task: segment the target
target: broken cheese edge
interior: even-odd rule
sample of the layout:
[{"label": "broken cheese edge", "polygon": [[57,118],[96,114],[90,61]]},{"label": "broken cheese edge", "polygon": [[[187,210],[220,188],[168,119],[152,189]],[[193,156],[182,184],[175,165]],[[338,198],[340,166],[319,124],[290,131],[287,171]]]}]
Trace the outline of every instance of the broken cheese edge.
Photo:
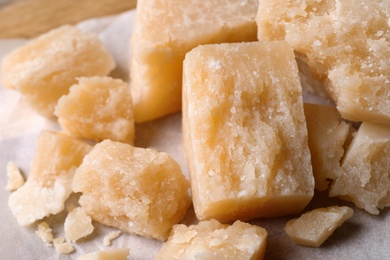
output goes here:
[{"label": "broken cheese edge", "polygon": [[312,247],[320,247],[324,241],[330,237],[336,229],[342,225],[345,221],[352,217],[354,211],[350,208],[345,206],[341,207],[335,206],[331,206],[331,207],[314,209],[314,210],[307,212],[303,214],[297,219],[293,219],[287,222],[284,229],[285,231],[291,239],[293,241],[297,244]]},{"label": "broken cheese edge", "polygon": [[7,174],[8,180],[5,189],[9,191],[14,191],[24,185],[25,181],[23,176],[17,165],[16,166],[15,162],[10,161],[7,165]]}]

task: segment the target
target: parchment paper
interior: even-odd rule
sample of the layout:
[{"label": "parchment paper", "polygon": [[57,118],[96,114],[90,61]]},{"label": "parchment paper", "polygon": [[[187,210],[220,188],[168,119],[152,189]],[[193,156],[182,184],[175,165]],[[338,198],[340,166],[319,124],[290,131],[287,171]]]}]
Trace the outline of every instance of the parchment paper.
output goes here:
[{"label": "parchment paper", "polygon": [[[161,242],[133,235],[123,234],[113,242],[112,246],[108,247],[103,245],[103,237],[111,231],[117,230],[94,222],[95,230],[92,235],[73,244],[77,248],[75,252],[69,255],[59,255],[53,247],[46,246],[35,233],[36,226],[25,228],[19,227],[7,204],[9,192],[4,189],[7,180],[6,171],[6,165],[8,161],[15,161],[27,178],[29,170],[29,165],[35,153],[35,142],[42,129],[61,130],[56,121],[49,120],[38,115],[22,100],[19,93],[0,87],[0,188],[0,221],[1,225],[0,248],[0,259],[76,259],[78,255],[88,252],[118,248],[130,248],[130,259],[152,259],[161,246]],[[355,210],[354,216],[341,227],[325,242],[321,248],[311,248],[295,245],[283,231],[285,222],[295,216],[272,219],[262,219],[250,222],[266,228],[269,234],[266,255],[266,259],[389,259],[390,253],[390,213],[389,209],[382,210],[379,216],[374,216],[354,207],[353,205],[334,198],[330,200],[325,193],[318,193],[306,210],[312,209],[320,206],[339,205],[349,205]],[[112,77],[117,77],[127,80],[128,71],[129,41],[135,11],[130,11],[117,16],[89,20],[79,24],[78,27],[85,31],[97,33],[113,55],[117,63],[117,69],[112,73]],[[168,153],[179,162],[185,175],[189,177],[181,143],[181,114],[176,114],[151,122],[136,126],[136,146],[145,147],[153,147]],[[55,237],[63,237],[63,225],[66,213],[44,219],[52,226]],[[26,42],[26,40],[17,39],[13,40],[0,40],[0,60],[8,52]],[[194,212],[191,208],[183,222],[184,224],[196,223]],[[314,102],[319,102],[319,98],[308,95],[304,99]],[[77,196],[71,196],[70,203],[77,202]]]}]

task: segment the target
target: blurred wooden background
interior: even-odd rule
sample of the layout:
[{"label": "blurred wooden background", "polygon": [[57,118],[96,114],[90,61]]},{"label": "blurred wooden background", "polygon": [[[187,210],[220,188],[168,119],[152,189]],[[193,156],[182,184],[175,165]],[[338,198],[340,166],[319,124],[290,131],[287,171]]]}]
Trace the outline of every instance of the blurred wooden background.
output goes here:
[{"label": "blurred wooden background", "polygon": [[60,25],[67,24],[74,24],[78,22],[89,18],[113,15],[132,9],[136,7],[136,0],[6,0],[3,2],[0,1],[0,38],[29,38],[34,37]]}]

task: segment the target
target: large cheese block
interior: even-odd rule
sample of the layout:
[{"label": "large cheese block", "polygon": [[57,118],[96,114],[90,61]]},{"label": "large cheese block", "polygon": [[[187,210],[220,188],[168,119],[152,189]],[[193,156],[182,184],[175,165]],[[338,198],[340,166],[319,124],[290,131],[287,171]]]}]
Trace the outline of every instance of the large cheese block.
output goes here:
[{"label": "large cheese block", "polygon": [[324,80],[328,77],[327,90],[336,102],[338,109],[343,117],[355,121],[367,121],[390,124],[390,104],[389,100],[390,92],[390,1],[372,0],[342,0],[337,1],[325,0],[319,1],[305,0],[301,1],[289,0],[264,0],[260,2],[257,19],[258,29],[258,39],[263,40],[280,40],[285,39],[300,55],[305,56],[308,64],[316,75]]},{"label": "large cheese block", "polygon": [[200,220],[213,218],[224,222],[238,219],[245,220],[261,217],[273,217],[300,212],[313,197],[314,185],[301,92],[302,92],[293,50],[286,42],[279,42],[263,42],[220,44],[199,46],[187,54],[184,62],[183,73],[183,132],[185,149],[190,171],[194,208],[197,216]]},{"label": "large cheese block", "polygon": [[181,110],[182,62],[186,53],[198,45],[210,43],[252,41],[256,40],[256,33],[257,29],[255,19],[259,0],[217,0],[209,1],[187,0],[138,0],[137,5],[137,11],[133,35],[131,43],[132,55],[130,68],[131,86],[133,96],[136,122],[148,121]]}]

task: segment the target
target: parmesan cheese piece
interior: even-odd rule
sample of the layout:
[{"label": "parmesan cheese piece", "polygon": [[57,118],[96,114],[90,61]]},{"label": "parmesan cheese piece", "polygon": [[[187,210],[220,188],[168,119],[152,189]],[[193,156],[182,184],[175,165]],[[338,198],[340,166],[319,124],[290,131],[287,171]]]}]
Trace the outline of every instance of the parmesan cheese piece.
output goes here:
[{"label": "parmesan cheese piece", "polygon": [[252,41],[256,40],[256,27],[255,18],[259,0],[218,0],[208,1],[186,0],[138,0],[137,5],[137,11],[131,45],[132,55],[130,67],[130,84],[134,100],[135,122],[142,122],[154,119],[181,110],[182,64],[185,54],[193,48],[201,44],[211,43]]},{"label": "parmesan cheese piece", "polygon": [[186,155],[189,166],[194,207],[197,217],[201,220],[213,218],[224,222],[238,219],[247,220],[262,217],[273,217],[300,212],[312,198],[314,191],[314,184],[302,99],[302,90],[298,75],[298,70],[293,51],[286,42],[270,42],[238,43],[199,46],[187,54],[184,62],[183,85],[183,132]]},{"label": "parmesan cheese piece", "polygon": [[351,133],[353,132],[353,128],[343,120],[335,107],[312,104],[304,104],[304,110],[307,124],[309,145],[311,156],[316,189],[323,191],[328,189],[331,181],[341,175],[341,161],[345,151],[344,147],[346,143],[351,137]]},{"label": "parmesan cheese piece", "polygon": [[79,203],[93,219],[104,224],[115,227],[127,232],[161,240],[165,240],[168,236],[171,228],[183,218],[190,205],[190,199],[188,193],[189,184],[182,172],[178,163],[173,160],[168,154],[149,149],[137,148],[127,144],[105,140],[94,147],[77,170],[73,184],[74,192],[82,192]]},{"label": "parmesan cheese piece", "polygon": [[355,121],[366,121],[390,124],[390,103],[387,99],[390,95],[390,1],[374,0],[370,1],[364,0],[325,0],[319,1],[305,0],[301,1],[289,0],[265,0],[260,1],[257,18],[258,30],[258,40],[286,40],[294,49],[298,53],[305,56],[308,64],[316,75],[324,80],[329,77],[327,89],[330,94],[337,104],[338,109],[343,117]]},{"label": "parmesan cheese piece", "polygon": [[78,137],[93,140],[98,142],[106,139],[117,141],[126,142],[132,144],[134,141],[134,123],[131,92],[128,85],[121,80],[108,77],[83,77],[78,79],[78,84],[72,86],[69,93],[60,99],[54,113],[58,117],[60,126],[68,133]]},{"label": "parmesan cheese piece", "polygon": [[26,183],[16,191],[10,195],[8,203],[20,226],[24,226],[28,225],[51,214],[56,214],[63,210],[65,201],[72,192],[71,185],[76,168],[80,165],[84,157],[91,149],[91,145],[72,137],[49,131],[43,131],[38,139],[36,147],[36,153],[31,165],[29,177]]},{"label": "parmesan cheese piece", "polygon": [[109,233],[109,234],[105,236],[103,240],[103,244],[106,246],[111,246],[111,241],[115,239],[121,235],[121,231],[117,230],[119,231],[114,231]]},{"label": "parmesan cheese piece", "polygon": [[98,251],[90,253],[84,254],[78,257],[77,260],[126,260],[128,255],[129,255],[129,249],[114,249],[112,250]]},{"label": "parmesan cheese piece", "polygon": [[53,242],[53,237],[52,230],[49,226],[47,222],[46,222],[43,221],[38,224],[36,233],[42,240],[46,245],[51,246]]},{"label": "parmesan cheese piece", "polygon": [[64,225],[65,237],[67,241],[75,242],[81,238],[85,237],[92,233],[94,229],[94,227],[92,224],[92,219],[88,216],[83,208],[79,207],[77,207],[68,213],[68,216],[66,217]]},{"label": "parmesan cheese piece", "polygon": [[47,116],[52,116],[54,111],[54,107],[61,96],[67,93],[70,86],[76,83],[76,78],[83,76],[103,76],[108,74],[115,66],[114,60],[100,41],[97,36],[90,34],[84,33],[75,27],[67,25],[53,30],[33,40],[27,44],[13,51],[4,58],[1,66],[2,76],[2,85],[7,88],[16,90],[20,92],[30,104],[34,108],[41,114]]},{"label": "parmesan cheese piece", "polygon": [[56,238],[53,240],[53,244],[57,252],[61,254],[70,254],[74,252],[75,250],[75,249],[71,243],[67,242],[66,242],[64,238]]},{"label": "parmesan cheese piece", "polygon": [[390,160],[390,126],[381,125],[365,122],[363,122],[348,149],[342,162],[342,174],[335,179],[330,189],[330,195],[340,197],[345,200],[352,201],[357,207],[362,208],[372,214],[378,214],[380,209],[390,206],[390,174],[389,170]]},{"label": "parmesan cheese piece", "polygon": [[352,217],[353,213],[352,209],[348,207],[331,206],[326,208],[320,208],[307,212],[296,219],[293,219],[287,222],[285,226],[285,230],[289,237],[296,243],[300,245],[308,246],[313,247],[319,247],[332,235],[335,230],[339,227],[347,220]]},{"label": "parmesan cheese piece", "polygon": [[215,220],[203,221],[196,225],[192,225],[188,227],[184,225],[175,225],[168,240],[163,246],[154,259],[156,260],[173,259],[171,260],[180,259],[229,259],[233,260],[240,259],[262,259],[264,256],[266,245],[267,234],[266,230],[260,227],[237,221],[230,225],[224,225]]},{"label": "parmesan cheese piece", "polygon": [[14,191],[21,187],[24,183],[25,181],[22,174],[17,166],[14,162],[8,162],[7,167],[7,174],[8,180],[5,188],[9,191]]}]

